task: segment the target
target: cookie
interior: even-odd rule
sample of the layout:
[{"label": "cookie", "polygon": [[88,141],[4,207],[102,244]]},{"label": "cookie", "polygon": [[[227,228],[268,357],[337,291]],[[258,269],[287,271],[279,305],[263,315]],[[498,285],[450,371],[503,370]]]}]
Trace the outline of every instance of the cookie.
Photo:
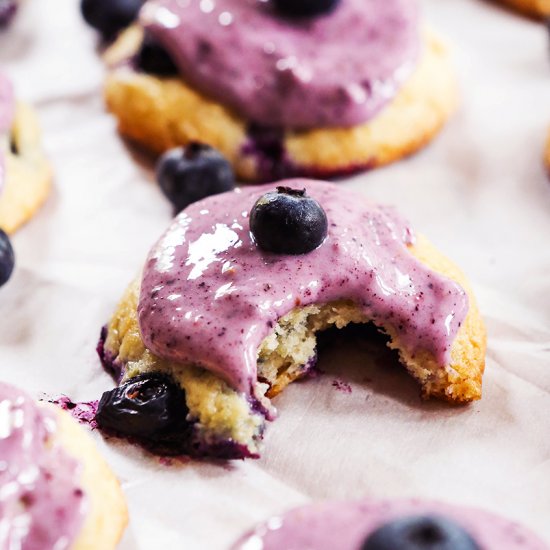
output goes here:
[{"label": "cookie", "polygon": [[[50,404],[38,404],[24,392],[6,384],[0,383],[0,417],[3,426],[9,426],[11,431],[0,440],[1,457],[8,462],[9,468],[0,473],[0,481],[3,486],[10,484],[13,488],[0,502],[0,542],[2,546],[46,550],[56,547],[70,548],[74,550],[115,549],[127,524],[127,507],[118,482],[89,437],[68,414]],[[24,471],[36,472],[30,477],[20,475]],[[16,529],[22,522],[28,527],[24,530]]]},{"label": "cookie", "polygon": [[[237,89],[231,94],[227,87],[232,83],[227,78],[219,87],[218,95],[228,101],[216,99],[216,87],[209,81],[207,93],[178,76],[157,76],[136,70],[132,61],[144,40],[142,28],[134,27],[122,35],[106,54],[106,61],[113,68],[106,81],[105,95],[108,108],[117,117],[120,133],[157,154],[193,141],[204,142],[217,148],[230,159],[238,176],[245,181],[267,181],[299,175],[331,177],[382,166],[412,154],[427,144],[438,132],[456,109],[458,102],[457,84],[448,49],[432,31],[424,32],[419,56],[393,72],[407,76],[398,82],[387,82],[384,91],[380,81],[363,83],[361,87],[354,83],[321,99],[317,95],[310,101],[307,88],[296,93],[299,98],[309,98],[301,102],[282,95],[278,104],[268,104],[245,111],[262,100],[263,95]],[[302,119],[300,114],[310,112],[316,103],[329,103],[334,96],[351,93],[361,96],[356,103],[372,101],[375,105],[360,116],[348,105],[357,106],[348,96],[342,106],[338,105],[333,109],[343,114],[340,122],[317,109]],[[393,6],[392,16],[399,21],[400,10],[412,10],[413,2],[407,8]],[[325,122],[312,127],[312,115]],[[290,128],[293,120],[306,127]],[[405,26],[402,35],[413,34]],[[361,14],[370,12],[361,6]],[[367,45],[362,54],[370,53]],[[379,56],[389,55],[383,49]],[[224,57],[218,65],[227,63]],[[230,95],[234,105],[228,105]],[[267,24],[264,16],[260,24]],[[277,33],[285,33],[278,26]],[[204,42],[203,35],[196,40]],[[350,55],[358,56],[361,50]],[[380,9],[380,3],[372,9]],[[177,51],[179,43],[172,50]]]},{"label": "cookie", "polygon": [[550,0],[500,0],[500,2],[514,9],[515,9],[528,16],[536,18],[542,18],[550,16]]},{"label": "cookie", "polygon": [[321,502],[305,506],[274,517],[253,529],[232,546],[232,550],[243,550],[251,548],[261,548],[265,550],[278,550],[282,548],[314,548],[318,550],[372,550],[387,548],[459,548],[465,550],[547,550],[548,546],[536,535],[520,524],[483,510],[439,502],[416,499],[404,500],[383,500],[366,499],[359,501]]},{"label": "cookie", "polygon": [[51,191],[52,173],[50,165],[42,149],[40,131],[36,117],[31,108],[22,103],[17,103],[14,108],[13,120],[8,134],[0,137],[0,156],[4,158],[5,173],[3,187],[0,185],[0,227],[8,233],[12,233],[31,218],[43,204]]},{"label": "cookie", "polygon": [[279,183],[277,194],[305,193],[324,209],[328,221],[326,238],[317,249],[305,254],[273,254],[261,249],[251,232],[249,214],[255,202],[274,189],[274,185],[251,187],[207,198],[184,209],[150,253],[142,277],[130,285],[102,336],[98,350],[105,367],[123,384],[135,377],[160,373],[169,377],[184,391],[188,424],[181,452],[214,456],[223,448],[223,457],[257,456],[266,421],[275,418],[271,399],[291,382],[308,374],[317,362],[316,333],[331,327],[343,328],[350,323],[372,322],[389,337],[388,346],[398,351],[402,364],[419,383],[422,395],[460,404],[480,398],[485,359],[486,333],[473,293],[464,275],[421,235],[415,236],[407,222],[391,208],[370,204],[363,196],[331,184],[310,180],[290,180]]}]

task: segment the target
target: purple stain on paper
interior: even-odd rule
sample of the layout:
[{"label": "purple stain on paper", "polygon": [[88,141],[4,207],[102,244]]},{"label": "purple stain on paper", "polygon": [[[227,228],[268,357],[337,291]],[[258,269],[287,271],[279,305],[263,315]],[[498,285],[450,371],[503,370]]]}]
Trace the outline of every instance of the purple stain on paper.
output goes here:
[{"label": "purple stain on paper", "polygon": [[338,378],[333,380],[332,385],[335,388],[339,391],[346,394],[350,394],[352,393],[352,389],[349,383],[348,383]]},{"label": "purple stain on paper", "polygon": [[56,405],[68,413],[81,424],[88,425],[92,430],[97,428],[97,423],[95,419],[98,405],[98,401],[97,400],[86,402],[74,402],[66,396],[61,396],[48,401]]}]

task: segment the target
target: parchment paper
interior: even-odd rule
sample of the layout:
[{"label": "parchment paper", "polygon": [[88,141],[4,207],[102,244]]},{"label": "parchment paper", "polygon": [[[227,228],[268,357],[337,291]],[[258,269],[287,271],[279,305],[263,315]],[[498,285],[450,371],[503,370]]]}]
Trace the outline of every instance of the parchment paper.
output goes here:
[{"label": "parchment paper", "polygon": [[[188,462],[168,468],[125,444],[105,443],[97,433],[93,435],[122,482],[130,507],[131,523],[120,549],[225,548],[246,528],[268,516],[314,499],[362,497],[424,497],[480,506],[524,522],[550,541],[550,190],[541,159],[550,113],[550,60],[544,27],[478,0],[424,0],[426,19],[452,41],[463,94],[462,109],[434,144],[410,160],[347,180],[342,186],[359,189],[372,198],[397,205],[412,221],[467,272],[474,286],[490,333],[483,401],[461,409],[419,401],[417,387],[384,350],[347,339],[323,353],[320,366],[327,374],[314,380],[293,385],[276,401],[281,417],[268,428],[262,460],[224,464]],[[94,350],[101,325],[108,319],[126,284],[142,265],[148,249],[168,224],[172,210],[154,183],[151,164],[133,152],[117,136],[114,120],[104,112],[101,96],[103,68],[95,49],[96,37],[80,20],[77,0],[28,0],[14,28],[0,37],[0,63],[16,83],[18,94],[36,105],[42,121],[45,145],[56,171],[55,192],[42,212],[14,237],[18,266],[12,281],[0,291],[0,378],[28,388],[35,396],[66,394],[79,401],[96,398],[113,383],[102,371]],[[351,384],[351,393],[336,388],[335,379]]]}]

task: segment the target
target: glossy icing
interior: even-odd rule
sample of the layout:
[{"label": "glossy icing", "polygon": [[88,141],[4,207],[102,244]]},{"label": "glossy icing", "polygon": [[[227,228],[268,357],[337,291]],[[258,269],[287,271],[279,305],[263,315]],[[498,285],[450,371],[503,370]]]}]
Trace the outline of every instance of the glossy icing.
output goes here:
[{"label": "glossy icing", "polygon": [[78,482],[81,470],[80,464],[65,452],[63,448],[54,440],[57,424],[54,413],[36,404],[32,398],[23,392],[4,383],[0,383],[0,549],[38,550],[64,550],[71,547],[83,523],[86,504],[86,499]]},{"label": "glossy icing", "polygon": [[1,146],[4,139],[10,140],[7,136],[12,124],[15,110],[15,103],[12,86],[9,80],[0,72],[0,193],[2,192],[5,176],[5,161]]},{"label": "glossy icing", "polygon": [[249,393],[257,377],[257,351],[263,339],[271,333],[278,319],[299,305],[321,304],[344,299],[354,301],[378,326],[393,326],[400,335],[400,346],[413,353],[421,349],[428,350],[443,367],[449,362],[451,345],[468,310],[468,296],[458,284],[430,270],[411,255],[405,248],[415,240],[410,227],[393,209],[369,203],[364,196],[332,184],[309,180],[288,180],[279,184],[306,190],[326,211],[329,227],[328,236],[321,246],[309,254],[298,256],[276,255],[262,252],[253,241],[249,229],[249,211],[260,196],[275,188],[275,184],[250,187],[211,197],[190,206],[178,216],[150,253],[144,272],[138,311],[141,332],[145,346],[162,358],[200,365],[221,376],[236,389]]},{"label": "glossy icing", "polygon": [[233,546],[232,550],[274,550],[289,549],[312,550],[360,550],[367,536],[383,524],[398,517],[430,514],[448,517],[463,527],[474,539],[482,550],[548,550],[548,546],[537,536],[521,525],[482,510],[449,505],[444,503],[416,500],[392,501],[367,500],[353,502],[327,502],[315,504],[294,510],[282,516],[272,518],[249,533]]},{"label": "glossy icing", "polygon": [[415,0],[343,0],[336,10],[329,15],[308,19],[288,19],[277,14],[269,0],[150,0],[141,12],[141,23],[170,53],[177,65],[183,78],[194,87],[234,110],[248,120],[263,125],[291,128],[310,128],[332,126],[352,126],[370,120],[390,101],[413,70],[419,54],[418,6]]}]

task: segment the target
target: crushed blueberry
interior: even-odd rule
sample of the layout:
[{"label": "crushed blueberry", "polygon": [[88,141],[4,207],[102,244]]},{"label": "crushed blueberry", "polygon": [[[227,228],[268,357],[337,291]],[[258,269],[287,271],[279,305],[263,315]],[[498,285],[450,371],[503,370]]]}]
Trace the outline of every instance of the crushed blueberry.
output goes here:
[{"label": "crushed blueberry", "polygon": [[280,254],[289,254],[296,255],[308,253],[319,247],[326,238],[328,230],[328,223],[325,211],[317,201],[307,195],[305,190],[297,190],[280,186],[276,191],[267,193],[258,199],[250,212],[250,228],[253,236],[258,246],[265,251]]},{"label": "crushed blueberry", "polygon": [[92,27],[101,33],[104,39],[108,40],[113,38],[122,30],[131,24],[136,18],[145,0],[81,0],[81,10],[84,20]]},{"label": "crushed blueberry", "polygon": [[384,525],[369,535],[362,546],[362,550],[480,550],[480,548],[470,535],[460,526],[448,519],[438,516],[415,516],[396,519]]},{"label": "crushed blueberry", "polygon": [[162,76],[174,76],[178,74],[178,70],[172,59],[163,47],[149,35],[146,35],[143,41],[140,49],[136,55],[136,67],[146,73]]},{"label": "crushed blueberry", "polygon": [[189,424],[186,419],[188,412],[184,391],[168,376],[158,373],[138,375],[119,387],[104,393],[99,403],[96,415],[97,424],[102,429],[153,444],[168,445],[173,442],[187,440],[189,431]]},{"label": "crushed blueberry", "polygon": [[221,153],[210,146],[198,143],[191,143],[187,147],[174,149],[165,153],[158,163],[156,171],[157,179],[162,191],[174,206],[176,212],[179,212],[192,203],[209,196],[232,190],[235,186],[235,177],[230,163]]},{"label": "crushed blueberry", "polygon": [[275,8],[281,13],[287,16],[294,17],[311,17],[330,13],[337,7],[341,0],[274,0]]},{"label": "crushed blueberry", "polygon": [[0,228],[0,287],[4,285],[10,278],[13,272],[15,264],[15,255],[8,235]]}]

